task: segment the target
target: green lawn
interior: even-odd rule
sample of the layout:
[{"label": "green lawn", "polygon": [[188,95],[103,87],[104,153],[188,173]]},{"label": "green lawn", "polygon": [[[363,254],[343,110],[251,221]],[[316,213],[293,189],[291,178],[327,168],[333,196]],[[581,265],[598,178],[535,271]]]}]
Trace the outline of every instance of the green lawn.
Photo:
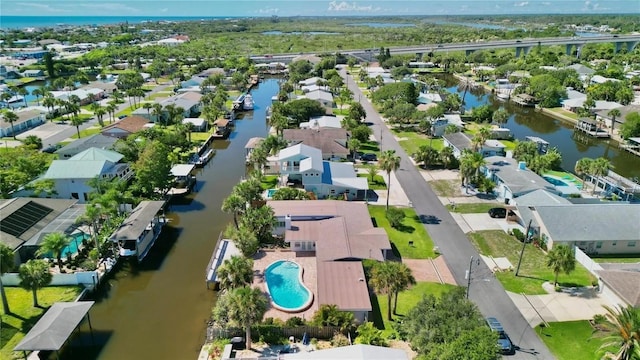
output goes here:
[{"label": "green lawn", "polygon": [[549,323],[550,327],[539,326],[535,328],[536,332],[558,360],[572,360],[576,359],[589,360],[597,360],[601,358],[598,354],[599,347],[605,342],[601,336],[593,337],[594,329],[586,319],[581,321],[559,322]]},{"label": "green lawn", "polygon": [[[425,282],[419,282],[409,289],[400,293],[398,298],[396,314],[393,314],[394,321],[400,320],[421,300],[423,296],[431,294],[438,297],[443,293],[456,287],[454,285]],[[372,295],[372,317],[371,319],[378,329],[384,330],[385,336],[394,332],[390,322],[387,318],[387,305],[388,299],[386,294],[380,295]],[[392,308],[393,306],[393,298],[392,300]]]},{"label": "green lawn", "polygon": [[0,359],[22,359],[22,353],[14,353],[13,349],[18,343],[33,326],[41,316],[53,303],[61,301],[74,301],[81,292],[81,287],[49,287],[39,290],[37,294],[39,305],[44,308],[33,308],[32,293],[17,287],[5,287],[10,308],[13,314],[6,314],[2,313],[1,317],[2,321],[2,325],[0,331]]},{"label": "green lawn", "polygon": [[348,115],[348,108],[342,108],[344,109],[336,108],[334,109],[333,110],[333,114],[336,115],[340,115],[344,116]]},{"label": "green lawn", "polygon": [[386,182],[385,182],[383,177],[379,175],[375,175],[373,180],[372,182],[368,174],[364,173],[360,173],[357,177],[366,177],[368,181],[369,189],[374,190],[386,190]]},{"label": "green lawn", "polygon": [[145,97],[145,100],[154,100],[157,98],[167,98],[173,95],[173,92],[171,91],[160,91],[149,95]]},{"label": "green lawn", "polygon": [[[398,131],[400,130],[391,130],[397,138],[399,143],[406,153],[410,155],[415,153],[421,145],[429,145],[438,151],[442,149],[444,145],[442,138],[435,138],[431,139],[427,136],[423,134],[413,131]],[[384,143],[384,137],[383,140]]]},{"label": "green lawn", "polygon": [[[515,271],[496,272],[496,276],[501,282],[506,290],[516,293],[523,293],[532,295],[539,294],[546,294],[541,285],[546,281],[553,282],[554,274],[546,265],[546,256],[543,251],[527,243],[525,250],[519,276],[515,277]],[[507,257],[511,264],[516,267],[523,244],[511,236],[500,230],[474,232],[470,234],[471,240],[482,255],[487,255],[495,257]],[[569,276],[561,272],[558,279],[560,286],[590,286],[595,278],[580,264],[576,262],[576,269]]]},{"label": "green lawn", "polygon": [[115,114],[115,116],[116,118],[121,116],[123,115],[127,116],[131,115],[133,111],[137,109],[132,106],[130,106],[119,112]]},{"label": "green lawn", "polygon": [[560,107],[556,108],[547,108],[548,111],[556,113],[570,118],[576,120],[578,119],[578,115],[577,114],[570,111],[568,111]]},{"label": "green lawn", "polygon": [[[91,127],[80,131],[80,137],[82,138],[99,133],[100,133],[101,129],[100,127]],[[70,138],[77,139],[78,139],[78,137],[77,132]]]},{"label": "green lawn", "polygon": [[273,189],[277,187],[278,181],[278,176],[276,175],[267,175],[262,177],[261,186],[263,190]]},{"label": "green lawn", "polygon": [[602,263],[640,263],[640,254],[626,254],[622,255],[597,255],[600,257],[591,257],[595,262]]},{"label": "green lawn", "polygon": [[[410,208],[402,208],[406,215],[401,229],[395,229],[391,227],[385,215],[386,211],[385,206],[370,205],[368,208],[371,216],[375,221],[376,227],[383,227],[386,231],[392,244],[394,255],[401,258],[418,259],[432,258],[436,257],[433,250],[434,246],[433,242],[414,210]],[[413,241],[413,245],[409,245],[409,241]]]},{"label": "green lawn", "polygon": [[496,203],[470,203],[466,204],[456,204],[454,210],[451,204],[447,205],[446,206],[449,211],[459,213],[466,213],[464,214],[473,213],[488,213],[489,209],[497,207],[499,205]]},{"label": "green lawn", "polygon": [[460,196],[460,181],[456,180],[453,181],[449,180],[435,180],[433,181],[429,181],[429,184],[437,195],[441,197],[455,197]]},{"label": "green lawn", "polygon": [[196,143],[200,142],[202,143],[206,141],[211,135],[211,133],[209,132],[192,132],[191,135],[191,141]]},{"label": "green lawn", "polygon": [[[63,115],[63,116],[56,117],[50,120],[52,122],[66,122],[67,124],[71,124],[70,120],[67,115]],[[78,118],[82,120],[83,122],[88,120],[91,119],[92,115],[86,114],[80,114],[79,113]]]},{"label": "green lawn", "polygon": [[377,142],[373,141],[368,141],[368,142],[361,144],[359,148],[358,147],[358,152],[365,153],[378,153],[380,152],[379,145]]}]

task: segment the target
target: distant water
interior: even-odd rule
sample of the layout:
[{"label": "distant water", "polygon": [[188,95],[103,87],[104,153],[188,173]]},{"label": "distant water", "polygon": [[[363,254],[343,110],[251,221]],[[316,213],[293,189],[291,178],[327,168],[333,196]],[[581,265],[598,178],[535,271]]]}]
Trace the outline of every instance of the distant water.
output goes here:
[{"label": "distant water", "polygon": [[411,27],[415,27],[415,24],[403,23],[388,23],[368,22],[364,22],[362,23],[353,23],[345,24],[345,26],[363,26],[375,28],[392,28]]},{"label": "distant water", "polygon": [[424,21],[439,25],[457,25],[464,26],[481,29],[507,30],[518,30],[523,28],[518,28],[508,27],[500,25],[483,23],[474,23],[462,22],[440,21]]},{"label": "distant water", "polygon": [[274,31],[265,31],[261,33],[264,35],[338,35],[341,33],[333,32],[314,31],[304,32],[295,31],[291,32],[284,32],[276,30],[272,30]]},{"label": "distant water", "polygon": [[128,16],[2,16],[0,20],[0,29],[10,29],[53,27],[65,25],[68,26],[117,24],[127,22],[130,24],[139,24],[145,22],[171,21],[177,22],[207,20],[224,19],[221,17],[190,17],[186,16],[178,17],[162,17]]}]

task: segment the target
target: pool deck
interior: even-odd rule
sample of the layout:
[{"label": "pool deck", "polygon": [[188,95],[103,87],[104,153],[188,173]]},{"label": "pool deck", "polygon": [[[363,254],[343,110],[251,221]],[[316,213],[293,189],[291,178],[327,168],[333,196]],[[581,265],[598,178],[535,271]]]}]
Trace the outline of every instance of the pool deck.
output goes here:
[{"label": "pool deck", "polygon": [[296,316],[307,320],[311,319],[318,308],[317,303],[317,272],[315,252],[295,252],[287,250],[267,250],[261,249],[254,257],[254,270],[253,287],[261,289],[263,293],[269,297],[266,288],[266,283],[264,280],[264,270],[272,263],[279,260],[292,260],[299,264],[304,269],[303,278],[303,284],[313,293],[314,299],[311,305],[307,310],[296,313],[289,313],[277,309],[269,302],[264,318],[277,318],[285,321],[290,318]]}]

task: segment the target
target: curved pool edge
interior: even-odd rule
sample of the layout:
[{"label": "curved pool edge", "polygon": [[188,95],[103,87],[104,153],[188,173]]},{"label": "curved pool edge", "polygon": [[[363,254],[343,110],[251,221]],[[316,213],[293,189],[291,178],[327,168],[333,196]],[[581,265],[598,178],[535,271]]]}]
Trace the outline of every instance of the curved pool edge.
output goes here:
[{"label": "curved pool edge", "polygon": [[[284,260],[280,259],[282,260],[277,260],[268,265],[265,269],[265,288],[268,295],[269,295],[270,301],[273,307],[281,311],[289,313],[298,313],[306,310],[310,307],[314,300],[314,293],[304,284],[303,279],[304,268],[298,263],[292,260]],[[299,269],[298,276],[298,280],[302,287],[307,290],[309,294],[309,298],[304,304],[297,308],[286,308],[279,305],[274,301],[269,289],[269,284],[266,278],[266,270],[275,264],[281,262],[291,262],[297,265]]]}]

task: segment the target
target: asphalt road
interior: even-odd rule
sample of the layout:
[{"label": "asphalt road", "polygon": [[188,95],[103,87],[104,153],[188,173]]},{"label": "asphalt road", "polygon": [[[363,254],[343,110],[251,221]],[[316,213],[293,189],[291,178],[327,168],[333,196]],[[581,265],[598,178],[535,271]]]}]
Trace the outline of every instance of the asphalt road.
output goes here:
[{"label": "asphalt road", "polygon": [[[494,316],[500,321],[518,349],[515,355],[507,357],[511,359],[554,359],[554,357],[527,322],[506,293],[500,282],[492,276],[489,268],[481,261],[477,262],[479,255],[475,248],[440,201],[383,122],[379,115],[351,77],[347,77],[344,67],[340,72],[355,98],[360,100],[367,114],[366,121],[371,122],[374,135],[378,138],[382,137],[382,150],[394,150],[401,158],[400,169],[395,173],[398,181],[411,201],[416,212],[423,221],[425,227],[446,261],[457,283],[466,287],[465,273],[469,268],[473,256],[471,283],[469,297],[479,308],[484,316]],[[391,187],[399,185],[391,183]]]}]

